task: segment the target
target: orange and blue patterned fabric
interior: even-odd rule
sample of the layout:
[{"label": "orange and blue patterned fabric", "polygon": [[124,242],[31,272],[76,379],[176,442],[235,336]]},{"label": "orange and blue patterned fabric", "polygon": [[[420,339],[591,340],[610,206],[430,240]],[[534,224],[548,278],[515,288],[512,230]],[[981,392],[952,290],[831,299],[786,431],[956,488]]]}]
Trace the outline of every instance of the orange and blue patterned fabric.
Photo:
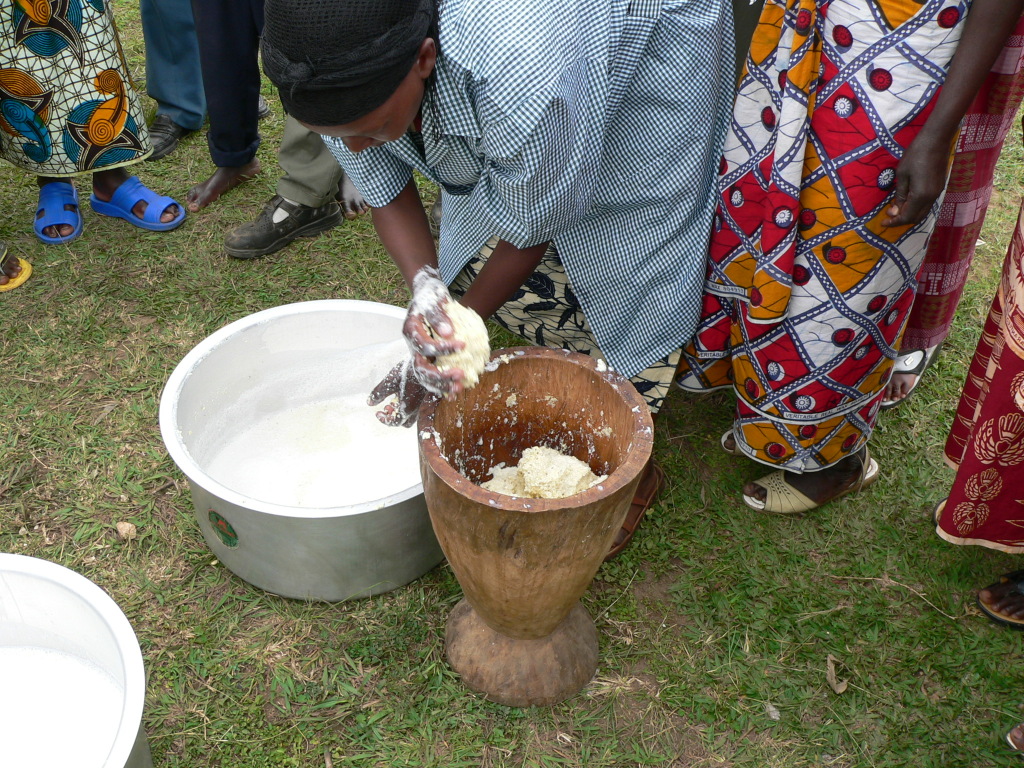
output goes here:
[{"label": "orange and blue patterned fabric", "polygon": [[896,165],[921,128],[943,83],[970,6],[969,0],[767,0],[747,59],[719,172],[720,197],[712,238],[701,325],[687,352],[679,383],[686,390],[734,387],[739,402],[734,432],[739,449],[751,459],[797,472],[821,470],[860,449],[870,435],[915,291],[916,281],[938,205],[921,225],[886,228],[881,223],[894,192]]},{"label": "orange and blue patterned fabric", "polygon": [[0,0],[0,156],[14,165],[41,176],[67,176],[134,163],[149,154],[150,147],[139,98],[128,79],[127,69],[108,6],[103,0]]}]

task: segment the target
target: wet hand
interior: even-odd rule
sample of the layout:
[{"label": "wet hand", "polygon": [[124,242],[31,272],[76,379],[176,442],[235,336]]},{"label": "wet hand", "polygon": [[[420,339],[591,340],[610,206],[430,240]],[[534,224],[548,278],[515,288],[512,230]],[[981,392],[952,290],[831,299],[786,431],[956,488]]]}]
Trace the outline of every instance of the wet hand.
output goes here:
[{"label": "wet hand", "polygon": [[391,398],[395,398],[375,414],[380,422],[389,426],[412,426],[416,421],[420,404],[431,395],[417,380],[413,372],[412,360],[410,358],[395,366],[371,392],[367,402],[371,406],[376,406]]},{"label": "wet hand", "polygon": [[463,343],[454,338],[454,327],[445,310],[446,305],[453,300],[447,288],[436,269],[430,266],[425,266],[418,271],[413,279],[412,296],[403,330],[413,355],[419,354],[429,358],[451,353],[462,348]]},{"label": "wet hand", "polygon": [[455,338],[453,325],[444,308],[453,300],[436,270],[431,267],[424,267],[416,275],[413,282],[413,297],[403,327],[403,332],[411,353],[410,363],[413,374],[422,386],[433,393],[450,397],[455,396],[463,390],[461,369],[440,370],[435,363],[437,357],[450,354],[465,347],[464,341]]}]

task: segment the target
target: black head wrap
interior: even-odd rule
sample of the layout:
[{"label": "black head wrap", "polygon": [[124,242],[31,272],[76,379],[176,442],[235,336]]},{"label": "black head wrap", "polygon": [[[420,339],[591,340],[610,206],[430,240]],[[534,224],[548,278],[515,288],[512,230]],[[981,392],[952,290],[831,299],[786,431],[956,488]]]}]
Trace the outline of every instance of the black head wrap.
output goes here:
[{"label": "black head wrap", "polygon": [[290,115],[305,123],[321,126],[339,125],[351,122],[373,111],[388,99],[411,70],[423,41],[428,37],[436,38],[437,0],[267,0],[261,52],[265,73],[278,88],[283,106]]}]

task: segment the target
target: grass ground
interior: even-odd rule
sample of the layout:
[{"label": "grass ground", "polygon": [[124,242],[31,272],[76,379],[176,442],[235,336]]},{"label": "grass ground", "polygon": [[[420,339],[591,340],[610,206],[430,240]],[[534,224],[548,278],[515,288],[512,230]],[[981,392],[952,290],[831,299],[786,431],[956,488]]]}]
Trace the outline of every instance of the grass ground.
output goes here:
[{"label": "grass ground", "polygon": [[[273,150],[282,128],[281,111],[268,87],[276,115],[264,124],[263,174],[170,234],[148,234],[86,212],[86,235],[68,247],[43,247],[30,232],[36,197],[33,178],[9,168],[0,169],[1,235],[36,267],[28,284],[0,297],[0,550],[46,558],[79,571],[105,588],[123,608],[139,636],[149,676],[144,720],[157,766],[227,768],[278,766],[780,766],[1011,766],[1019,761],[1002,742],[1002,734],[1022,718],[1019,635],[992,625],[974,608],[974,590],[1020,564],[1020,558],[942,543],[929,525],[929,510],[951,483],[940,452],[1024,188],[1024,152],[1010,140],[976,264],[950,343],[918,393],[881,421],[873,447],[884,473],[873,488],[804,517],[780,518],[755,515],[741,505],[737,488],[758,469],[721,453],[716,440],[731,420],[729,398],[671,396],[655,451],[669,472],[669,488],[623,557],[602,567],[584,602],[597,622],[601,645],[599,675],[578,696],[554,708],[519,710],[491,704],[464,689],[443,658],[443,627],[461,589],[444,564],[409,586],[375,598],[337,604],[305,603],[274,597],[246,584],[215,561],[200,535],[184,479],[166,454],[156,427],[159,392],[173,367],[194,344],[229,321],[277,304],[323,298],[360,298],[405,304],[405,290],[365,219],[252,264],[228,260],[220,249],[225,231],[253,217],[273,191],[278,173]],[[178,197],[212,170],[202,136],[195,136],[170,158],[139,167],[144,182]],[[135,6],[117,5],[127,53],[142,78],[142,52]],[[135,539],[118,536],[119,521],[136,525]]]}]

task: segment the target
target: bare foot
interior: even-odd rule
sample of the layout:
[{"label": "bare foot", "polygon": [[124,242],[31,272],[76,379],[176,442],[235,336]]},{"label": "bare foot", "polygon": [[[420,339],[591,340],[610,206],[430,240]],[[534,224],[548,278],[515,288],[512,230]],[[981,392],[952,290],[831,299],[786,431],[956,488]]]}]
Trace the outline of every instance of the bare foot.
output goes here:
[{"label": "bare foot", "polygon": [[187,207],[190,212],[197,212],[217,200],[220,196],[257,175],[261,170],[260,164],[257,158],[253,158],[250,162],[242,166],[232,167],[220,167],[205,181],[192,187],[186,195]]},{"label": "bare foot", "polygon": [[[93,174],[93,192],[100,201],[109,202],[120,185],[129,178],[128,173],[122,168],[98,171]],[[170,223],[181,213],[178,204],[171,204],[166,207],[161,214],[160,219],[161,223]],[[148,207],[148,203],[140,199],[132,208],[133,214],[141,219]]]},{"label": "bare foot", "polygon": [[[843,459],[836,464],[819,471],[802,473],[785,472],[785,482],[820,506],[826,503],[859,483],[865,470],[866,448]],[[744,495],[763,501],[767,499],[767,491],[755,481],[750,481],[743,486]]]},{"label": "bare foot", "polygon": [[[44,227],[42,231],[45,236],[51,238],[59,237],[64,238],[71,236],[74,231],[74,227],[69,224],[61,224]],[[69,178],[53,177],[47,177],[37,176],[37,182],[39,187],[52,182],[70,182]],[[71,204],[64,204],[64,211],[77,211],[78,206]],[[36,216],[37,219],[42,218],[46,211],[40,210]]]},{"label": "bare foot", "polygon": [[347,174],[343,174],[336,198],[340,205],[343,214],[346,219],[355,219],[360,215],[366,213],[370,208],[363,197],[356,188]]},{"label": "bare foot", "polygon": [[6,254],[0,261],[0,285],[5,285],[19,276],[22,270],[22,266],[18,257],[11,254]]}]

